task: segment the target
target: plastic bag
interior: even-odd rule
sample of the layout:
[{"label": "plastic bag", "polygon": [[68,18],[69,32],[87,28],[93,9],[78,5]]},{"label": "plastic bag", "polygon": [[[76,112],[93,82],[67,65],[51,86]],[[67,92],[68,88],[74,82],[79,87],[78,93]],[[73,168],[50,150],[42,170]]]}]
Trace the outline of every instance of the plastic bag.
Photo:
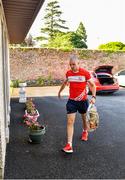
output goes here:
[{"label": "plastic bag", "polygon": [[94,104],[90,104],[87,111],[87,119],[88,131],[92,132],[93,131],[97,129],[99,125],[99,114],[98,114],[96,106]]}]

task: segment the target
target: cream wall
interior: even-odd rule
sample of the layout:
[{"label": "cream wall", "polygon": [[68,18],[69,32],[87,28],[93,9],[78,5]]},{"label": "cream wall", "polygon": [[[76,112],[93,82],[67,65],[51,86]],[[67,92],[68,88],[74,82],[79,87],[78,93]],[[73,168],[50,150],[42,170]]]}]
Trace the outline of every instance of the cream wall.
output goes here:
[{"label": "cream wall", "polygon": [[9,127],[8,127],[10,119],[10,105],[9,80],[9,68],[8,43],[8,35],[6,25],[6,23],[2,6],[2,4],[1,0],[0,1],[0,106],[1,104],[0,111],[0,178],[3,178],[5,161],[6,149],[6,143],[9,142]]}]

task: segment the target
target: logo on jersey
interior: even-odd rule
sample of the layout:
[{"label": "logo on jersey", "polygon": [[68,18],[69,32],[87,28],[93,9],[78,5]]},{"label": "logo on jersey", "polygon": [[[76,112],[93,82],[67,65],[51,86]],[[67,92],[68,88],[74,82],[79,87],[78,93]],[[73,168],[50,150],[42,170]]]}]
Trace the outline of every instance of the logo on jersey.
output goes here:
[{"label": "logo on jersey", "polygon": [[69,82],[85,82],[86,81],[85,76],[69,76],[68,79]]}]

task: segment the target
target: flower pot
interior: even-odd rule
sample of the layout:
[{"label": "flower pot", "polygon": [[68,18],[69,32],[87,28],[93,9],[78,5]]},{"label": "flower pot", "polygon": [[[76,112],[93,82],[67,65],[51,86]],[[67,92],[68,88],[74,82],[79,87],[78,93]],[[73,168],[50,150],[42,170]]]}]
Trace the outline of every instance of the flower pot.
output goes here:
[{"label": "flower pot", "polygon": [[29,137],[29,142],[32,143],[39,144],[41,142],[42,138],[42,137],[45,133],[45,127],[44,126],[40,126],[42,127],[38,130],[31,130],[30,128]]}]

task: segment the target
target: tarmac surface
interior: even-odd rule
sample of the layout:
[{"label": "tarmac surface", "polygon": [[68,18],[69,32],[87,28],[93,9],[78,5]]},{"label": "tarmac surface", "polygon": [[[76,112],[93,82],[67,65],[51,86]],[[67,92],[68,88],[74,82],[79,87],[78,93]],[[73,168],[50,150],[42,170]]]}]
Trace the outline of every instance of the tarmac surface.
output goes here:
[{"label": "tarmac surface", "polygon": [[[42,140],[41,144],[28,144],[28,130],[22,122],[22,117],[24,114],[24,110],[25,106],[23,103],[19,103],[19,98],[13,95],[11,102],[11,111],[10,134],[10,141],[7,146],[6,160],[5,167],[5,174],[4,179],[125,179],[125,89],[121,89],[121,90],[111,95],[101,95],[97,96],[97,100],[96,104],[100,117],[100,122],[99,127],[96,131],[89,134],[89,140],[86,142],[81,141],[80,138],[82,130],[82,123],[80,115],[78,113],[76,119],[74,136],[73,143],[73,147],[74,151],[73,154],[66,154],[61,151],[61,148],[65,145],[66,139],[66,112],[65,107],[67,99],[67,96],[63,96],[62,100],[60,100],[55,96],[56,94],[47,93],[37,97],[34,94],[34,101],[38,110],[40,114],[39,121],[46,126],[46,132]],[[50,92],[53,90],[50,87]],[[36,90],[39,96],[38,89]],[[41,92],[41,88],[39,92]]]}]

